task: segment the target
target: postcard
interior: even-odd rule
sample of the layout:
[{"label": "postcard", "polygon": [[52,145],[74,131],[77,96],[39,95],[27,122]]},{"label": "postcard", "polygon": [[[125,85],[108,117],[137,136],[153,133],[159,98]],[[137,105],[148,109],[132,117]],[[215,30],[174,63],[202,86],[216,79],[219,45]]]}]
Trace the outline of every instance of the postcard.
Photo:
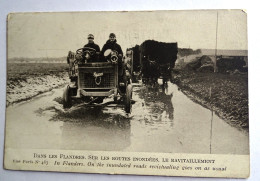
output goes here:
[{"label": "postcard", "polygon": [[4,168],[11,170],[20,170],[120,174],[178,176],[248,178],[250,173],[248,97],[248,52],[247,29],[247,13],[242,10],[174,10],[168,11],[66,12],[10,13],[7,18],[7,87]]}]

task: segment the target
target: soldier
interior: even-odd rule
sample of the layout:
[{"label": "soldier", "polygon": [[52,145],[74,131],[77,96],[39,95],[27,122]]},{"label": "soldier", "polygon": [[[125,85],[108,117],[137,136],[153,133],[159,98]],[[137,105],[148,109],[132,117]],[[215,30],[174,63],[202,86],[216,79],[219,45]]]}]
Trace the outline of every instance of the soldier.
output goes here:
[{"label": "soldier", "polygon": [[[91,57],[94,61],[98,61],[99,56],[98,58],[98,56],[100,52],[100,47],[96,44],[94,42],[94,36],[93,34],[89,34],[88,37],[88,44],[84,45],[84,48],[92,48],[96,50],[96,54]],[[87,56],[86,55],[86,53],[84,53],[83,57]]]},{"label": "soldier", "polygon": [[104,55],[104,52],[108,49],[112,49],[110,50],[116,51],[118,52],[118,56],[122,58],[123,54],[123,52],[120,45],[118,43],[117,45],[116,35],[114,33],[110,33],[109,37],[109,41],[108,39],[107,41],[104,45],[101,51],[102,55]]},{"label": "soldier", "polygon": [[118,43],[117,45],[116,35],[114,33],[110,33],[109,38],[109,40],[107,40],[103,47],[101,51],[101,53],[103,60],[105,59],[104,56],[104,52],[109,49],[114,50],[112,51],[117,51],[118,53],[118,70],[119,80],[123,77],[124,69],[122,60],[123,54],[123,52],[120,45]]},{"label": "soldier", "polygon": [[94,42],[94,38],[93,34],[89,34],[88,37],[88,44],[84,45],[84,49],[85,48],[87,47],[92,48],[96,50],[96,52],[100,52],[100,47],[96,44]]}]

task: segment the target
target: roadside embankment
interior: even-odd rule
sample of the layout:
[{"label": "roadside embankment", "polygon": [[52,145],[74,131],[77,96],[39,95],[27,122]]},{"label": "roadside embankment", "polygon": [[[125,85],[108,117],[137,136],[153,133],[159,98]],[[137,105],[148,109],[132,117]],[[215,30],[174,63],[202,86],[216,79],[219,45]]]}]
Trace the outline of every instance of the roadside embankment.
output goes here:
[{"label": "roadside embankment", "polygon": [[239,129],[248,131],[249,124],[248,103],[248,77],[247,73],[235,73],[231,74],[211,73],[203,73],[188,71],[178,71],[178,73],[174,75],[173,80],[187,96],[188,96],[194,101],[202,105],[207,108],[212,110],[229,124]]},{"label": "roadside embankment", "polygon": [[43,63],[11,63],[13,64],[8,64],[7,69],[7,84],[6,91],[7,91],[6,98],[6,104],[7,106],[14,103],[30,99],[31,98],[42,93],[46,92],[63,85],[68,82],[67,65],[65,64],[59,64],[55,63],[51,64]]}]

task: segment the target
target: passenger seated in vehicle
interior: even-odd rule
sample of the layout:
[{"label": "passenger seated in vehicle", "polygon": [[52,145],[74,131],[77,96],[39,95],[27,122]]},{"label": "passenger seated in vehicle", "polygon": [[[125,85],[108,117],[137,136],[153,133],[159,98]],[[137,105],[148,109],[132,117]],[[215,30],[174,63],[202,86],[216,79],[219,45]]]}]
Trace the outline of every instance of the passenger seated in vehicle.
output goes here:
[{"label": "passenger seated in vehicle", "polygon": [[102,61],[105,61],[104,52],[109,49],[113,50],[111,51],[116,51],[118,54],[118,64],[119,76],[122,76],[123,74],[123,61],[122,63],[123,52],[120,45],[118,43],[117,45],[116,35],[114,33],[110,33],[109,38],[109,40],[107,40],[103,47],[101,51],[101,54],[102,58],[101,56]]},{"label": "passenger seated in vehicle", "polygon": [[[118,57],[117,61],[118,65],[118,83],[121,85],[123,85],[120,83],[125,83],[124,85],[126,86],[130,76],[127,75],[126,66],[123,61],[123,52],[120,45],[118,44],[117,43],[116,36],[114,33],[110,33],[109,38],[104,45],[101,51],[101,57],[102,61],[106,61],[105,55],[103,54],[106,54],[106,50],[112,50],[113,52],[117,52],[117,57]],[[124,86],[119,86],[120,90],[120,91],[124,93],[126,89],[125,88]],[[128,73],[129,75],[129,72]]]},{"label": "passenger seated in vehicle", "polygon": [[[89,34],[88,37],[88,44],[84,45],[83,50],[83,56],[85,59],[89,56],[90,56],[87,61],[88,62],[97,62],[99,61],[100,47],[96,44],[94,42],[94,36],[93,34]],[[96,52],[93,53],[95,54],[87,55],[87,51],[88,49],[86,48],[90,48],[95,50]],[[91,50],[88,52],[92,53]]]},{"label": "passenger seated in vehicle", "polygon": [[108,49],[112,49],[110,50],[116,51],[118,52],[118,56],[122,58],[123,54],[121,47],[118,43],[117,45],[116,35],[114,33],[110,33],[109,38],[109,40],[107,40],[103,47],[101,51],[101,54],[104,55],[104,52]]}]

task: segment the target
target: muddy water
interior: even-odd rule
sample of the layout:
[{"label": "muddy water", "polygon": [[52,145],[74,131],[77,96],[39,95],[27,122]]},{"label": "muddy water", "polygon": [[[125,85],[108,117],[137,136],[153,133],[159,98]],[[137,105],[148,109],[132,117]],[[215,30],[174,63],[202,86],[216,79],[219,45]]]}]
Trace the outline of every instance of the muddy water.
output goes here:
[{"label": "muddy water", "polygon": [[8,121],[6,125],[8,138],[6,142],[6,147],[17,148],[30,148],[63,149],[121,151],[152,152],[195,153],[232,154],[248,154],[248,135],[230,126],[209,110],[193,102],[180,91],[177,86],[168,82],[167,86],[158,85],[154,86],[147,86],[140,84],[135,84],[133,90],[133,99],[135,102],[132,107],[132,113],[128,116],[123,110],[123,105],[117,105],[112,102],[112,98],[108,98],[104,100],[105,106],[75,106],[69,110],[64,110],[60,102],[60,97],[62,94],[63,89],[57,89],[26,102],[7,107],[7,117]]}]

